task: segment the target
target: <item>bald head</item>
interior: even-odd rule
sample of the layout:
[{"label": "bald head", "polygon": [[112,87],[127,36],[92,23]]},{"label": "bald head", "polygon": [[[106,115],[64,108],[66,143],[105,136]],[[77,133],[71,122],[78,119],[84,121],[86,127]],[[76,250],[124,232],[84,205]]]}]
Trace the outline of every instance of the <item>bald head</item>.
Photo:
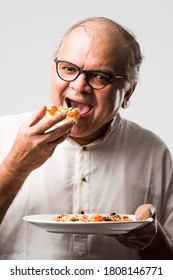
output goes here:
[{"label": "bald head", "polygon": [[61,43],[58,52],[62,45],[67,38],[72,35],[75,31],[80,29],[84,32],[97,44],[97,48],[104,45],[107,56],[111,57],[116,59],[116,67],[121,68],[125,73],[130,83],[134,83],[137,82],[140,66],[142,62],[142,57],[139,44],[136,40],[135,36],[113,20],[101,17],[92,17],[94,18],[89,18],[78,22],[71,27],[65,34]]}]

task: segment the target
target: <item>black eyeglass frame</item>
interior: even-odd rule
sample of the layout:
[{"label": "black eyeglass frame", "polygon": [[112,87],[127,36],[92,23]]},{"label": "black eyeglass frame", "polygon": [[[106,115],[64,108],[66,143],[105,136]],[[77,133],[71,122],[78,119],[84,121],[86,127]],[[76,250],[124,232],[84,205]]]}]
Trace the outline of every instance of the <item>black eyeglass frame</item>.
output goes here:
[{"label": "black eyeglass frame", "polygon": [[[86,81],[87,83],[92,89],[99,90],[104,88],[114,80],[117,79],[127,79],[127,77],[126,76],[116,75],[115,75],[108,73],[105,72],[100,70],[85,70],[70,62],[62,60],[57,60],[59,59],[55,58],[54,61],[56,64],[56,70],[57,74],[60,78],[61,79],[67,82],[70,82],[76,80],[79,76],[80,74],[84,73],[86,77]],[[79,72],[75,78],[73,79],[68,80],[61,77],[58,70],[58,63],[60,62],[68,63],[70,64],[77,68],[79,71]],[[96,88],[90,85],[89,80],[89,73],[93,73],[96,72],[102,73],[110,77],[108,80],[108,81],[104,86],[100,88]]]}]

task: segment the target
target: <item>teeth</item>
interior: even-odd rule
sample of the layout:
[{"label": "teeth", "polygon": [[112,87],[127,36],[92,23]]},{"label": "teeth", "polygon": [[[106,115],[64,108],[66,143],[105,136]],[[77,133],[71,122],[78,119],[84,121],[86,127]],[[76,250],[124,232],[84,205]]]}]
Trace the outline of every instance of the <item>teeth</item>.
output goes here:
[{"label": "teeth", "polygon": [[78,102],[76,102],[68,98],[66,99],[68,108],[74,107],[72,108],[77,108],[80,103]]}]

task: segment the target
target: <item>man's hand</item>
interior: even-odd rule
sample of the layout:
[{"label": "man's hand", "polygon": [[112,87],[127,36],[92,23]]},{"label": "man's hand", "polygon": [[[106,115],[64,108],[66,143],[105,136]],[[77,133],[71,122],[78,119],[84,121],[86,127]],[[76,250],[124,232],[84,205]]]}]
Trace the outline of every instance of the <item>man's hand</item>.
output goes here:
[{"label": "man's hand", "polygon": [[145,220],[150,217],[152,217],[153,221],[145,226],[136,230],[134,230],[126,234],[119,235],[115,235],[116,239],[118,239],[121,243],[130,248],[139,250],[143,249],[149,245],[150,245],[157,232],[157,219],[156,210],[154,206],[150,204],[145,204],[140,206],[139,206],[137,210],[135,211],[135,215],[137,220]]},{"label": "man's hand", "polygon": [[[53,153],[56,146],[65,140],[68,136],[72,128],[75,123],[73,120],[67,120],[63,121],[67,115],[63,113],[60,113],[53,117],[49,119],[44,118],[47,107],[43,106],[40,111],[34,113],[20,128],[13,146],[9,154],[3,163],[3,167],[7,169],[9,172],[16,173],[29,173],[43,164]],[[56,124],[56,127],[53,126]]]},{"label": "man's hand", "polygon": [[70,120],[63,120],[66,118],[66,114],[60,113],[53,117],[49,119],[44,118],[47,107],[43,106],[40,111],[35,113],[20,127],[14,143],[11,150],[7,156],[4,160],[0,165],[0,182],[1,180],[0,189],[0,224],[6,212],[19,190],[26,179],[31,172],[42,165],[53,153],[56,146],[65,140],[68,136],[72,128],[76,121]]}]

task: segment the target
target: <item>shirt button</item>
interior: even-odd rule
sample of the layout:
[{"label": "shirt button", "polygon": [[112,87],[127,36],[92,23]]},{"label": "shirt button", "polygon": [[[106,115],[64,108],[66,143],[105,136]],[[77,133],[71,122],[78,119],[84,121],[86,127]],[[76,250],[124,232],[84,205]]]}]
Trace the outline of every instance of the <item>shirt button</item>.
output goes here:
[{"label": "shirt button", "polygon": [[80,179],[84,182],[86,182],[86,178],[84,177],[83,177]]},{"label": "shirt button", "polygon": [[82,148],[84,152],[86,150],[86,146],[84,146]]}]

